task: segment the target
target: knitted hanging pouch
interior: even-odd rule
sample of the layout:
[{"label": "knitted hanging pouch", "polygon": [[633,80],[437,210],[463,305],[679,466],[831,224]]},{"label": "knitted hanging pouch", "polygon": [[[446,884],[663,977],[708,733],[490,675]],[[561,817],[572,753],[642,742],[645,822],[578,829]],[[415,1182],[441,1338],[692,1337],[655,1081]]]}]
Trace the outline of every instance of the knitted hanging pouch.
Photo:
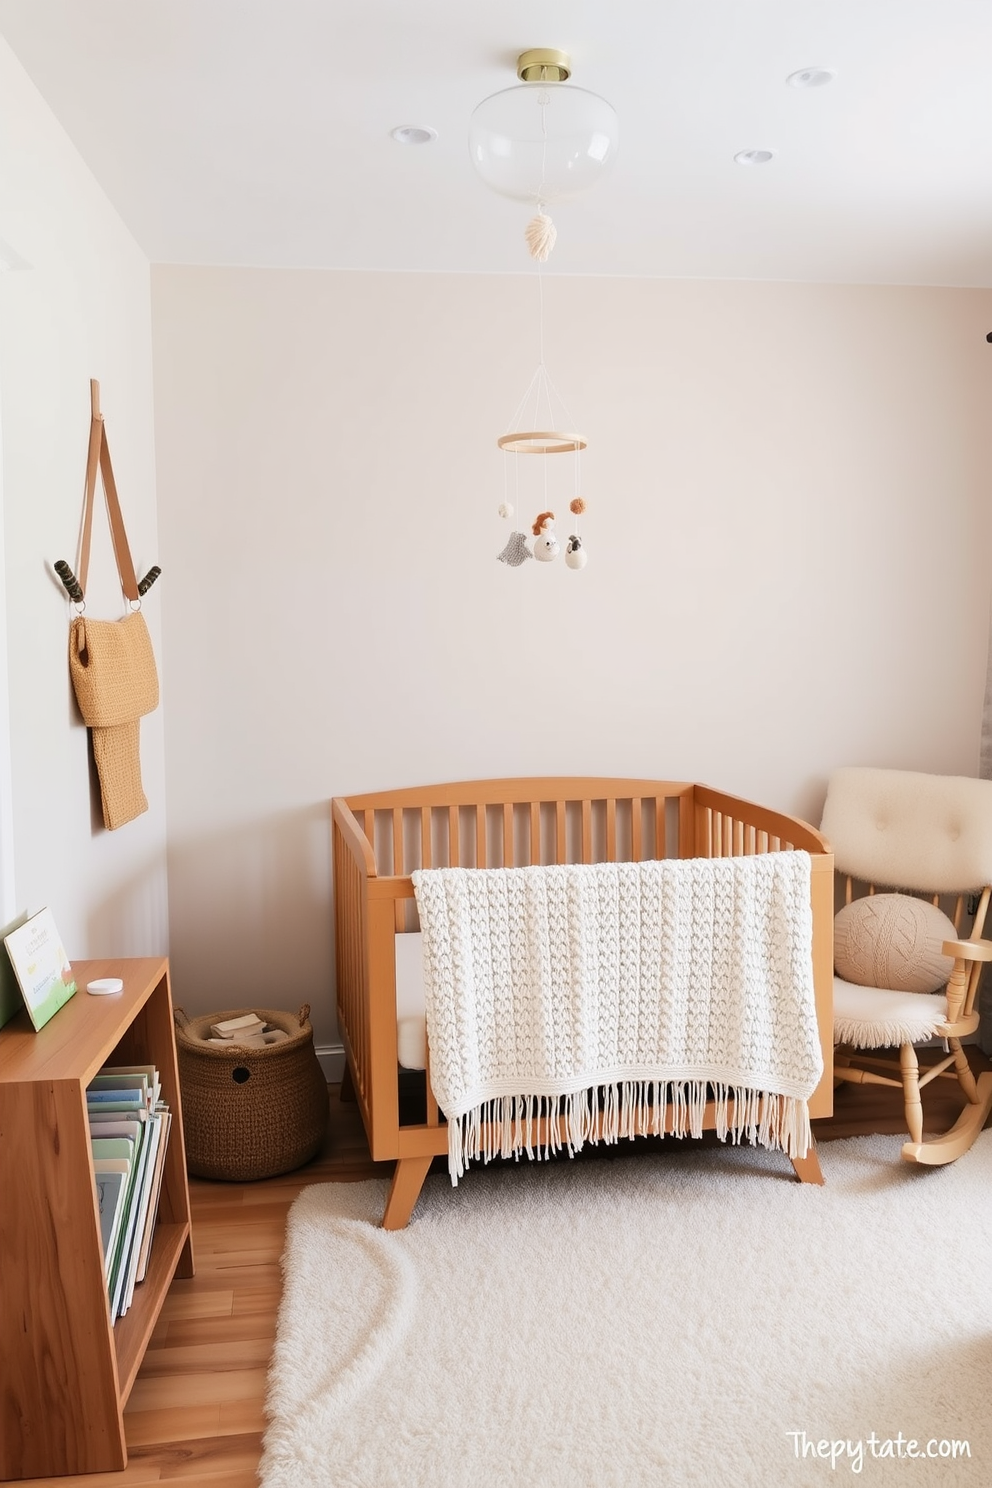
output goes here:
[{"label": "knitted hanging pouch", "polygon": [[99,777],[105,826],[112,831],[149,809],[141,780],[139,750],[139,718],[157,708],[159,698],[158,678],[151,641],[143,615],[135,611],[117,621],[93,620],[82,614],[73,619],[70,630],[69,665],[76,697],[84,721],[92,732],[93,751]]},{"label": "knitted hanging pouch", "polygon": [[92,411],[78,579],[65,567],[75,588],[65,587],[82,610],[89,556],[97,467],[102,475],[116,561],[129,613],[117,621],[97,620],[79,612],[70,624],[69,667],[76,698],[84,721],[91,731],[94,757],[99,777],[104,824],[113,831],[149,809],[141,779],[139,751],[140,718],[157,707],[159,699],[158,677],[149,632],[140,608],[140,598],[158,573],[156,567],[140,585],[136,581],[111,465],[103,417],[99,410],[99,385],[91,381]]}]

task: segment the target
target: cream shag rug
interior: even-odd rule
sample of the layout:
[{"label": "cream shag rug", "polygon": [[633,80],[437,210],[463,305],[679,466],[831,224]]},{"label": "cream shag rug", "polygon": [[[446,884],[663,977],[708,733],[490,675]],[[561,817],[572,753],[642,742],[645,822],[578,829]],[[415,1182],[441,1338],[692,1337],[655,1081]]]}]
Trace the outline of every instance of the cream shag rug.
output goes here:
[{"label": "cream shag rug", "polygon": [[408,1230],[390,1235],[376,1227],[386,1194],[383,1181],[310,1187],[292,1208],[284,1260],[285,1288],[269,1384],[269,1424],[261,1467],[263,1488],[698,1488],[853,1483],[921,1488],[992,1483],[992,1131],[956,1164],[939,1170],[901,1163],[898,1137],[830,1141],[819,1149],[827,1187],[799,1185],[781,1154],[741,1148],[700,1148],[471,1170],[456,1191],[444,1176],[431,1176]]}]

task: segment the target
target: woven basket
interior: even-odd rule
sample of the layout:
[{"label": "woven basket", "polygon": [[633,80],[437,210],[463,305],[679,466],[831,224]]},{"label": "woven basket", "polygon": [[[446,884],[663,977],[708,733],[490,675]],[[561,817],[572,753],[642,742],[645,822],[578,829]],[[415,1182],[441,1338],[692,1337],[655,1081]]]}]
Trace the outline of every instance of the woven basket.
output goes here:
[{"label": "woven basket", "polygon": [[290,1035],[285,1041],[259,1048],[210,1044],[211,1024],[244,1015],[245,1009],[228,1010],[189,1019],[182,1008],[175,1008],[176,1036],[188,1173],[193,1176],[232,1181],[251,1181],[291,1171],[313,1158],[322,1146],[328,1123],[328,1088],[314,1048],[308,1003],[296,1014],[262,1009],[254,1010],[259,1018]]}]

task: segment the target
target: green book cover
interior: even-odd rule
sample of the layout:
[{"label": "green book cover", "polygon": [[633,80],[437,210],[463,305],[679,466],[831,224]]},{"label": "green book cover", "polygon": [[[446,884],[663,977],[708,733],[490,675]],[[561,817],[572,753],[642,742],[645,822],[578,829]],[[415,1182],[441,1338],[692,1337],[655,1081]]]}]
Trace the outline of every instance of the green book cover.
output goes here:
[{"label": "green book cover", "polygon": [[45,908],[3,938],[25,1004],[35,1030],[39,1031],[77,991],[72,969],[50,910]]}]

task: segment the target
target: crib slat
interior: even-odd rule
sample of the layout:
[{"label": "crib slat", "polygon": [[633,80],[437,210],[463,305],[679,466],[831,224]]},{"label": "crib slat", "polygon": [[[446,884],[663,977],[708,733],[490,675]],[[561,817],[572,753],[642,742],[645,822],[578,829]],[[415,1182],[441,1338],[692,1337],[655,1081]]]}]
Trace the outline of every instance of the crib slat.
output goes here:
[{"label": "crib slat", "polygon": [[642,862],[642,803],[639,798],[635,798],[630,801],[631,811],[631,857],[634,862]]},{"label": "crib slat", "polygon": [[503,868],[509,868],[515,866],[514,828],[514,810],[513,803],[508,802],[504,804],[503,813]]},{"label": "crib slat", "polygon": [[[677,854],[680,859],[691,857],[696,853],[697,811],[693,797],[684,795],[676,800],[677,818]],[[662,855],[667,855],[667,833],[662,845]],[[667,799],[662,803],[666,822],[668,804]],[[700,847],[701,854],[706,855]]]},{"label": "crib slat", "polygon": [[555,862],[560,865],[566,863],[567,849],[566,822],[566,804],[562,801],[556,801],[555,806],[556,829],[555,834],[556,853]]},{"label": "crib slat", "polygon": [[612,863],[616,861],[616,800],[609,797],[606,801],[606,861]]},{"label": "crib slat", "polygon": [[592,863],[591,801],[584,799],[581,803],[581,862],[587,864]]},{"label": "crib slat", "polygon": [[448,854],[448,866],[453,867],[460,866],[459,808],[452,804],[449,808],[449,831]]},{"label": "crib slat", "polygon": [[541,862],[540,802],[532,801],[530,805],[530,828],[529,861],[532,866],[539,866]]},{"label": "crib slat", "polygon": [[486,868],[488,864],[487,841],[487,829],[486,806],[481,803],[477,806],[476,817],[476,867],[481,868]]},{"label": "crib slat", "polygon": [[432,811],[430,807],[421,807],[421,863],[424,868],[430,868],[432,864]]},{"label": "crib slat", "polygon": [[735,820],[733,826],[733,855],[740,856],[744,854],[744,826],[743,822]]},{"label": "crib slat", "polygon": [[[392,813],[393,859],[393,871],[396,876],[402,876],[404,871],[403,812],[402,808],[396,807]],[[405,929],[406,905],[405,901],[397,900],[395,907],[395,926],[398,931]]]}]

